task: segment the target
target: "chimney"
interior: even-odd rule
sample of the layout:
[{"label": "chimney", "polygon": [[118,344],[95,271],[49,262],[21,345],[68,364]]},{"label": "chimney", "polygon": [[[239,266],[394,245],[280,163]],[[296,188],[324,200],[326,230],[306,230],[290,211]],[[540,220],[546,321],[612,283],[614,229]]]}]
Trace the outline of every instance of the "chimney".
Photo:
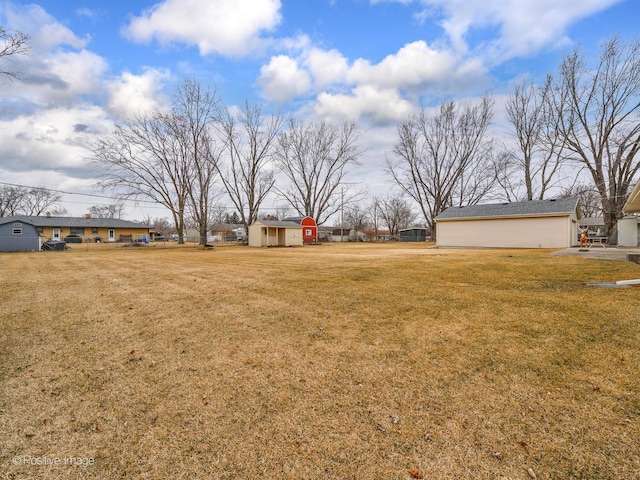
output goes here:
[{"label": "chimney", "polygon": [[86,213],[85,216],[85,218],[91,218],[91,214],[90,213]]},{"label": "chimney", "polygon": [[46,212],[46,217],[51,217],[51,213],[50,212]]}]

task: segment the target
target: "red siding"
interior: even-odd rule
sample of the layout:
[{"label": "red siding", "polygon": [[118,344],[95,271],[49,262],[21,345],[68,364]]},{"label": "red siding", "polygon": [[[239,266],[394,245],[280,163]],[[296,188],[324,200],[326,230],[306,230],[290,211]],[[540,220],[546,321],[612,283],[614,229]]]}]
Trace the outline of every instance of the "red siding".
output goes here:
[{"label": "red siding", "polygon": [[301,224],[303,232],[303,243],[312,243],[317,242],[317,226],[315,220],[312,218],[307,216],[302,219]]}]

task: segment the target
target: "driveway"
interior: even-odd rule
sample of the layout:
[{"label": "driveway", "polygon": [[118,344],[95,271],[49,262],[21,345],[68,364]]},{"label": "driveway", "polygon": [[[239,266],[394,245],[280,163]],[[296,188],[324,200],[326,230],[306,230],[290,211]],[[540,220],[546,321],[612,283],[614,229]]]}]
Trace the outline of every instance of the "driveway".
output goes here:
[{"label": "driveway", "polygon": [[632,253],[640,255],[640,248],[624,248],[610,247],[604,248],[599,246],[595,246],[583,252],[579,247],[574,247],[554,252],[550,255],[576,255],[588,258],[612,260],[627,261],[627,254]]}]

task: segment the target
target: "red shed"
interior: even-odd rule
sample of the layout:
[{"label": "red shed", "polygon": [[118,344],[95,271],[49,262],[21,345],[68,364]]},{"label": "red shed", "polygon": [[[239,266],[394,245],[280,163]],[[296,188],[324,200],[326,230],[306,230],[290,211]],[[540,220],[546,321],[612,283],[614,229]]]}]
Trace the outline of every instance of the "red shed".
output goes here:
[{"label": "red shed", "polygon": [[286,218],[282,221],[287,221],[294,222],[301,226],[302,226],[303,239],[303,243],[317,243],[317,224],[313,218],[308,216],[303,217],[292,217]]}]

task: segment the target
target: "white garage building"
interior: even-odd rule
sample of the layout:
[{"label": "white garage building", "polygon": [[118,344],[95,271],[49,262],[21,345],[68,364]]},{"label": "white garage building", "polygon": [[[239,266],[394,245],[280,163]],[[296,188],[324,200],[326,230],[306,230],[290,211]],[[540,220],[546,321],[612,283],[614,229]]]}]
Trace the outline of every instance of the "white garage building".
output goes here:
[{"label": "white garage building", "polygon": [[567,248],[578,244],[578,232],[579,206],[577,198],[511,202],[448,208],[436,217],[436,242],[438,247],[479,247],[502,248]]}]

